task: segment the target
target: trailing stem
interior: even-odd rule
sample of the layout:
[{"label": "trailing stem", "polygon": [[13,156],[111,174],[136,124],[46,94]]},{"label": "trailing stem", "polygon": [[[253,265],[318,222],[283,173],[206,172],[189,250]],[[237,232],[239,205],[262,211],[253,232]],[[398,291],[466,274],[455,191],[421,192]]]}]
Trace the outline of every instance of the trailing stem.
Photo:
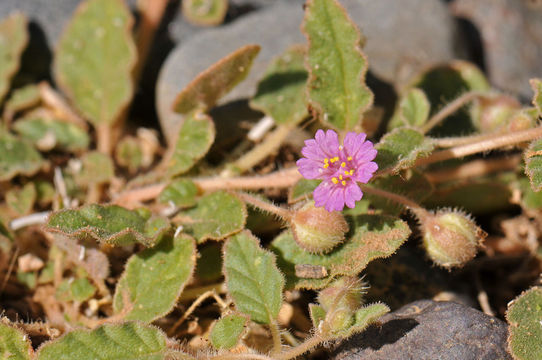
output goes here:
[{"label": "trailing stem", "polygon": [[248,194],[249,193],[238,192],[237,195],[240,199],[253,206],[261,210],[274,214],[278,216],[285,221],[289,220],[292,216],[290,210],[277,206],[269,202],[264,201],[255,196]]}]

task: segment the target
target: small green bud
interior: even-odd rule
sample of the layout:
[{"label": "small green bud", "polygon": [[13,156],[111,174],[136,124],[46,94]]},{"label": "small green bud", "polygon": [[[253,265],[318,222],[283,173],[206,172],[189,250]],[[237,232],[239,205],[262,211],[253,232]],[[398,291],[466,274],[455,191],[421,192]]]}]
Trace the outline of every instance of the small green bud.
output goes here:
[{"label": "small green bud", "polygon": [[435,214],[427,213],[420,218],[423,237],[423,244],[430,258],[438,265],[447,268],[462,266],[467,262],[475,257],[478,247],[487,235],[484,231],[477,226],[468,216],[461,212],[449,210],[439,210]]},{"label": "small green bud", "polygon": [[311,253],[326,253],[330,251],[344,240],[346,232],[349,230],[348,224],[341,213],[336,211],[329,212],[323,208],[318,208],[314,206],[314,202],[310,202],[294,212],[291,221],[291,226],[294,238],[298,245],[305,250]]},{"label": "small green bud", "polygon": [[521,108],[519,101],[511,97],[503,95],[489,95],[477,99],[473,104],[470,111],[474,126],[482,133],[503,132],[513,130],[517,131],[527,128],[531,126],[524,127],[525,125],[522,118],[516,118]]}]

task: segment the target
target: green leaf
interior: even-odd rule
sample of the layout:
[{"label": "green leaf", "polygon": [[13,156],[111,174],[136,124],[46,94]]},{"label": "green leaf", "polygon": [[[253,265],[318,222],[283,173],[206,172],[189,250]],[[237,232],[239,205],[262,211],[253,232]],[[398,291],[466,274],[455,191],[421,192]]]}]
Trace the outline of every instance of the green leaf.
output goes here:
[{"label": "green leaf", "polygon": [[28,117],[16,121],[12,128],[23,137],[36,144],[38,148],[43,151],[47,151],[53,148],[57,148],[72,152],[84,150],[89,146],[90,140],[88,133],[74,124],[59,120],[44,118]]},{"label": "green leaf", "polygon": [[167,171],[170,176],[175,176],[186,172],[200,160],[207,153],[213,142],[215,137],[215,129],[213,121],[209,116],[200,112],[196,111],[185,118],[181,126],[175,145],[173,153],[167,162]]},{"label": "green leaf", "polygon": [[417,88],[412,88],[406,92],[406,94],[399,100],[398,105],[393,116],[388,125],[389,130],[399,127],[410,126],[416,128],[422,126],[428,119],[430,111],[430,104],[428,99],[424,92]]},{"label": "green leaf", "polygon": [[534,92],[534,96],[532,102],[538,112],[538,116],[542,118],[542,79],[535,78],[530,80],[530,84]]},{"label": "green leaf", "polygon": [[229,236],[242,230],[246,222],[247,213],[245,204],[238,198],[234,195],[223,191],[217,191],[204,196],[200,198],[195,207],[181,214],[187,217],[187,222],[183,224],[186,232],[194,236],[199,244],[209,239],[216,240],[221,240]]},{"label": "green leaf", "polygon": [[17,329],[9,325],[10,323],[7,318],[0,318],[0,359],[21,360],[28,360],[32,359],[33,351],[28,336],[20,330]]},{"label": "green leaf", "polygon": [[[403,221],[395,217],[380,215],[359,215],[352,217],[346,217],[351,229],[345,242],[328,254],[312,254],[303,250],[298,246],[290,232],[286,231],[273,240],[271,248],[278,256],[277,263],[286,277],[287,283],[287,288],[298,288],[319,289],[324,287],[335,277],[342,275],[354,276],[360,273],[371,260],[390,256],[406,241],[411,232],[409,226]],[[329,277],[320,279],[311,279],[299,278],[295,276],[295,264],[321,265],[327,269]]]},{"label": "green leaf", "polygon": [[20,174],[27,176],[33,175],[40,169],[43,164],[42,156],[29,143],[14,136],[6,132],[0,132],[0,154],[3,154],[0,157],[0,181],[7,181]]},{"label": "green leaf", "polygon": [[46,225],[47,231],[60,233],[75,238],[91,238],[103,243],[114,245],[121,245],[132,244],[137,242],[149,247],[155,245],[170,228],[169,222],[166,218],[156,217],[146,218],[142,216],[136,211],[132,211],[116,205],[104,205],[90,204],[77,209],[66,209],[55,212],[50,215]]},{"label": "green leaf", "polygon": [[82,166],[79,172],[75,174],[76,181],[78,184],[85,185],[107,183],[114,177],[114,165],[112,160],[109,156],[97,151],[92,151],[84,154],[81,158]]},{"label": "green leaf", "polygon": [[378,151],[375,161],[378,165],[380,171],[388,170],[395,174],[402,170],[413,166],[418,159],[428,156],[434,148],[432,141],[424,136],[422,133],[416,130],[407,128],[398,128],[386,134],[375,147]]},{"label": "green leaf", "polygon": [[34,84],[30,84],[21,88],[15,89],[9,99],[6,101],[4,109],[4,115],[7,119],[11,120],[16,113],[23,110],[30,108],[39,104],[41,100],[41,96],[40,91],[38,86]]},{"label": "green leaf", "polygon": [[115,158],[118,164],[123,167],[127,168],[132,173],[136,172],[143,164],[143,151],[140,144],[136,138],[129,136],[125,136],[117,145],[115,151]]},{"label": "green leaf", "polygon": [[75,330],[70,332],[58,339],[46,343],[39,348],[37,359],[42,360],[115,360],[122,359],[155,360],[164,360],[167,350],[166,337],[160,330],[152,326],[135,323],[124,323],[122,324],[107,324],[92,330]]},{"label": "green leaf", "polygon": [[304,65],[305,54],[306,52],[305,47],[297,45],[289,49],[283,54],[275,59],[270,65],[258,85],[257,93],[250,102],[251,107],[261,111],[272,118],[278,124],[289,124],[294,125],[300,122],[308,116],[306,93],[306,84],[308,75]]},{"label": "green leaf", "polygon": [[339,3],[335,0],[309,0],[306,4],[306,9],[303,28],[308,40],[307,68],[309,72],[309,78],[307,87],[310,107],[316,112],[318,119],[328,126],[341,130],[353,130],[359,127],[364,112],[369,109],[373,101],[373,94],[365,83],[365,77],[368,67],[367,60],[360,47],[361,34]]},{"label": "green leaf", "polygon": [[28,42],[29,37],[27,29],[27,19],[25,15],[19,12],[15,12],[0,22],[0,104],[9,89],[11,78],[15,75],[19,68],[21,55]]},{"label": "green leaf", "polygon": [[282,292],[284,285],[284,279],[281,273],[276,267],[274,255],[260,247],[259,240],[246,230],[231,237],[226,243],[224,249],[224,271],[228,291],[233,299],[238,310],[250,316],[251,320],[260,323],[269,324],[274,322],[278,315],[282,302]]},{"label": "green leaf", "polygon": [[228,0],[184,0],[182,3],[182,8],[183,14],[186,18],[190,22],[196,25],[209,26],[218,25],[222,23],[226,15],[228,7]]},{"label": "green leaf", "polygon": [[[124,318],[128,320],[138,320],[146,322],[150,322],[167,314],[173,309],[185,286],[192,276],[196,261],[195,242],[190,236],[182,233],[176,237],[168,236],[153,248],[144,250],[129,259],[124,272],[117,285],[113,302],[113,307],[116,314],[125,313]],[[124,302],[128,300],[128,305]]]},{"label": "green leaf", "polygon": [[6,192],[5,197],[6,202],[9,208],[13,210],[16,214],[20,216],[28,214],[32,211],[37,198],[37,193],[36,188],[33,183],[27,183],[21,188],[13,188]]},{"label": "green leaf", "polygon": [[517,186],[521,192],[522,195],[521,200],[521,205],[528,209],[536,210],[542,208],[542,192],[534,192],[530,186],[530,182],[527,178],[523,178],[518,181]]},{"label": "green leaf", "polygon": [[136,62],[136,48],[131,34],[133,21],[132,15],[122,0],[87,0],[80,4],[61,38],[55,55],[54,72],[57,83],[70,98],[78,110],[94,125],[115,123],[131,100],[133,92],[133,77],[132,72]]},{"label": "green leaf", "polygon": [[321,321],[324,321],[326,316],[326,312],[322,306],[315,304],[310,303],[312,304],[309,304],[309,312],[310,316],[313,326],[313,328],[318,329]]},{"label": "green leaf", "polygon": [[93,296],[96,291],[96,289],[90,282],[87,278],[78,278],[76,279],[66,280],[62,281],[56,291],[56,297],[63,301],[74,301],[81,302],[85,301],[89,299]]},{"label": "green leaf", "polygon": [[523,360],[537,360],[542,358],[542,328],[541,324],[542,314],[542,287],[533,287],[522,294],[510,303],[506,314],[506,318],[509,324],[509,329],[508,348],[514,359]]},{"label": "green leaf", "polygon": [[223,58],[201,73],[182,90],[177,96],[174,102],[173,110],[181,114],[186,114],[198,109],[205,111],[213,107],[221,97],[225,95],[247,76],[252,64],[253,59],[256,57],[260,50],[260,46],[256,45],[246,45]]},{"label": "green leaf", "polygon": [[177,179],[173,181],[163,189],[158,198],[159,202],[163,203],[167,203],[172,202],[176,207],[183,208],[191,207],[196,205],[196,197],[198,192],[198,188],[192,180],[188,179]]},{"label": "green leaf", "polygon": [[364,330],[371,324],[375,322],[382,316],[389,312],[390,308],[386,305],[381,303],[376,303],[367,305],[357,310],[354,316],[354,324],[348,329],[341,331],[337,333],[338,337],[345,338],[360,332]]},{"label": "green leaf", "polygon": [[216,322],[211,331],[210,336],[210,341],[214,348],[219,349],[230,349],[236,346],[244,332],[249,319],[241,314],[233,313],[225,316]]},{"label": "green leaf", "polygon": [[35,180],[34,183],[36,189],[37,195],[37,202],[40,206],[45,207],[50,204],[51,204],[54,199],[56,195],[56,191],[53,185],[49,181],[45,180]]},{"label": "green leaf", "polygon": [[288,203],[294,203],[299,201],[303,199],[310,199],[314,190],[321,182],[321,180],[311,180],[303,178],[296,182],[292,188],[290,188],[288,195]]},{"label": "green leaf", "polygon": [[533,141],[525,152],[524,154],[525,162],[525,173],[529,178],[531,185],[533,191],[538,192],[542,189],[542,139],[538,139]]}]

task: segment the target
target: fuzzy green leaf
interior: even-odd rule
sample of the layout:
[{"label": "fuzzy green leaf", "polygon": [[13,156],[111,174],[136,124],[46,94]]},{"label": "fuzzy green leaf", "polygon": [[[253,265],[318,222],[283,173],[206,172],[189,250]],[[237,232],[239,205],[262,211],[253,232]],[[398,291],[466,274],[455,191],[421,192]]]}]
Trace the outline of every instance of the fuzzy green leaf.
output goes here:
[{"label": "fuzzy green leaf", "polygon": [[40,90],[38,86],[34,84],[30,84],[21,88],[15,89],[9,99],[6,101],[4,111],[4,116],[10,120],[11,120],[16,113],[34,106],[38,105],[41,100]]},{"label": "fuzzy green leaf", "polygon": [[89,135],[82,129],[74,124],[59,120],[33,117],[29,117],[14,122],[13,129],[23,137],[31,141],[37,145],[40,150],[47,151],[53,148],[57,148],[73,152],[84,150],[89,146],[90,140]]},{"label": "fuzzy green leaf", "polygon": [[92,151],[84,154],[81,158],[82,166],[79,172],[75,174],[77,183],[83,185],[107,183],[114,177],[114,165],[112,160],[109,156],[97,151]]},{"label": "fuzzy green leaf", "polygon": [[522,294],[509,305],[506,315],[509,326],[508,348],[514,359],[523,360],[537,360],[542,358],[542,327],[541,323],[542,315],[542,287],[533,287]]},{"label": "fuzzy green leaf", "polygon": [[136,48],[131,34],[133,21],[132,15],[122,0],[87,0],[80,4],[62,37],[55,55],[54,71],[56,80],[59,85],[70,98],[79,111],[94,125],[103,124],[113,124],[120,116],[132,98],[133,90],[133,77],[132,73],[136,60]]},{"label": "fuzzy green leaf", "polygon": [[143,164],[143,151],[140,144],[136,138],[130,136],[126,136],[118,143],[115,149],[115,158],[118,164],[123,167],[128,168],[129,171],[133,173],[137,171]]},{"label": "fuzzy green leaf", "polygon": [[248,318],[240,314],[233,313],[225,316],[216,322],[211,331],[210,336],[211,345],[217,349],[231,349],[236,345],[243,334],[247,323],[248,323]]},{"label": "fuzzy green leaf", "polygon": [[321,321],[324,321],[326,316],[326,312],[322,306],[315,304],[309,304],[309,312],[310,316],[313,326],[313,328],[318,329]]},{"label": "fuzzy green leaf", "polygon": [[13,188],[7,191],[5,197],[6,202],[9,208],[11,209],[20,216],[30,213],[36,201],[37,197],[37,193],[35,185],[32,183],[27,183],[21,188]]},{"label": "fuzzy green leaf", "polygon": [[357,310],[354,316],[354,324],[349,329],[342,331],[337,334],[339,337],[346,338],[356,333],[362,332],[364,330],[370,325],[378,320],[382,316],[389,312],[390,308],[386,305],[381,303],[376,303],[367,305]]},{"label": "fuzzy green leaf", "polygon": [[207,153],[213,142],[215,137],[215,128],[212,119],[207,115],[200,112],[195,112],[185,118],[181,127],[175,144],[174,151],[167,163],[167,171],[170,176],[175,176],[187,172],[200,159]]},{"label": "fuzzy green leaf", "polygon": [[308,39],[308,47],[307,66],[309,73],[309,79],[307,87],[310,106],[317,114],[320,121],[327,125],[340,130],[353,130],[359,127],[364,112],[373,104],[373,94],[365,83],[365,77],[368,67],[367,60],[361,49],[361,34],[337,0],[307,0],[303,29]]},{"label": "fuzzy green leaf", "polygon": [[538,192],[542,189],[542,139],[539,139],[532,142],[524,154],[525,160],[525,174],[529,177],[531,185],[533,191]]},{"label": "fuzzy green leaf", "polygon": [[542,118],[542,79],[530,79],[530,84],[534,92],[534,96],[532,102],[538,112],[538,116]]},{"label": "fuzzy green leaf", "polygon": [[240,199],[233,195],[224,191],[218,191],[201,197],[194,208],[193,208],[181,214],[189,219],[184,225],[186,232],[194,236],[199,244],[209,239],[216,240],[221,240],[229,236],[242,230],[246,222],[247,213],[245,204]]},{"label": "fuzzy green leaf", "polygon": [[30,176],[34,174],[40,169],[43,164],[42,156],[29,143],[14,136],[6,132],[0,131],[0,154],[3,154],[0,157],[0,181],[4,181],[9,180],[15,176],[21,174],[26,176]]},{"label": "fuzzy green leaf", "polygon": [[31,360],[33,352],[28,336],[21,331],[9,325],[9,320],[6,318],[0,318],[0,359],[19,360]]},{"label": "fuzzy green leaf", "polygon": [[386,134],[375,147],[379,151],[375,160],[379,167],[379,171],[390,170],[392,173],[396,173],[403,169],[411,167],[415,164],[416,160],[428,156],[434,148],[432,141],[424,136],[422,133],[416,130],[407,128],[398,128]]},{"label": "fuzzy green leaf", "polygon": [[[146,322],[150,322],[169,313],[175,305],[182,291],[192,275],[195,265],[196,257],[194,240],[186,234],[181,234],[175,237],[171,236],[166,237],[154,248],[144,250],[130,258],[126,265],[125,271],[117,285],[113,302],[113,307],[116,314],[126,312],[124,318],[128,320],[138,320]],[[125,304],[126,299],[129,303]]]},{"label": "fuzzy green leaf", "polygon": [[224,249],[224,271],[228,291],[233,299],[238,310],[250,316],[251,320],[259,323],[270,324],[277,318],[282,302],[282,293],[284,285],[284,278],[276,266],[274,255],[260,247],[259,240],[253,236],[250,232],[246,230],[231,237],[226,243]]},{"label": "fuzzy green leaf", "polygon": [[228,0],[184,0],[182,3],[182,8],[183,14],[186,18],[190,22],[196,25],[209,26],[218,25],[222,23],[226,15],[228,7]]},{"label": "fuzzy green leaf", "polygon": [[169,220],[159,217],[152,217],[148,218],[141,216],[138,212],[129,210],[116,205],[104,205],[90,204],[77,209],[66,209],[55,212],[51,214],[46,225],[46,230],[59,233],[76,238],[91,238],[103,243],[114,245],[121,245],[132,244],[137,242],[147,246],[154,246],[170,228]]},{"label": "fuzzy green leaf", "polygon": [[221,97],[225,95],[247,76],[252,64],[253,59],[256,57],[260,50],[260,46],[256,45],[246,45],[223,58],[201,73],[178,94],[174,102],[173,110],[181,114],[187,114],[196,109],[205,111],[213,107]]},{"label": "fuzzy green leaf", "polygon": [[37,359],[42,360],[110,360],[127,359],[150,360],[164,360],[167,351],[166,336],[158,329],[151,326],[130,322],[121,324],[109,324],[101,326],[93,330],[76,330],[69,332],[61,338],[46,343],[40,347]]},{"label": "fuzzy green leaf", "polygon": [[29,37],[27,27],[27,20],[26,16],[19,12],[15,12],[0,22],[0,104],[9,89],[11,79],[19,69],[21,55],[28,42]]},{"label": "fuzzy green leaf", "polygon": [[177,207],[182,208],[191,207],[196,205],[196,197],[198,192],[198,188],[192,180],[188,179],[177,179],[173,181],[163,189],[158,198],[161,203],[167,203],[171,202]]},{"label": "fuzzy green leaf", "polygon": [[294,46],[275,59],[267,69],[263,78],[259,81],[257,92],[250,104],[251,107],[261,111],[272,118],[278,124],[289,124],[294,125],[300,122],[308,116],[306,94],[306,84],[308,75],[304,65],[305,51],[305,46]]},{"label": "fuzzy green leaf", "polygon": [[423,125],[428,119],[430,111],[430,104],[428,99],[424,92],[417,88],[412,88],[399,100],[398,105],[392,118],[388,126],[389,129],[406,126],[419,127]]},{"label": "fuzzy green leaf", "polygon": [[[286,276],[287,288],[298,288],[319,289],[324,287],[335,277],[342,275],[350,276],[359,274],[371,260],[390,256],[406,241],[412,231],[405,222],[395,217],[380,215],[360,215],[352,217],[346,217],[351,229],[345,242],[328,254],[312,254],[303,250],[298,246],[290,232],[286,231],[273,240],[271,248],[278,256],[277,262],[279,267]],[[307,264],[324,266],[328,271],[329,277],[320,279],[307,279],[295,277],[295,264]]]}]

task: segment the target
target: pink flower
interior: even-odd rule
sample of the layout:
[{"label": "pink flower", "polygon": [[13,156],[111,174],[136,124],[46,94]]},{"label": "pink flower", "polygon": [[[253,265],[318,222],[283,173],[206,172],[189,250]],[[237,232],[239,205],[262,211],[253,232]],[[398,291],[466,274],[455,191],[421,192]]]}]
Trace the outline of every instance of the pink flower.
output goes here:
[{"label": "pink flower", "polygon": [[367,183],[378,168],[377,164],[372,161],[376,156],[377,152],[370,141],[365,141],[366,133],[347,132],[344,141],[344,146],[339,144],[337,132],[330,130],[324,131],[320,129],[315,133],[315,139],[306,140],[301,152],[305,157],[297,160],[298,171],[307,179],[323,179],[322,183],[315,189],[313,195],[315,202],[315,206],[320,207],[324,206],[327,211],[342,211],[345,205],[351,208],[355,208],[355,202],[361,200],[363,193],[356,182]]}]

